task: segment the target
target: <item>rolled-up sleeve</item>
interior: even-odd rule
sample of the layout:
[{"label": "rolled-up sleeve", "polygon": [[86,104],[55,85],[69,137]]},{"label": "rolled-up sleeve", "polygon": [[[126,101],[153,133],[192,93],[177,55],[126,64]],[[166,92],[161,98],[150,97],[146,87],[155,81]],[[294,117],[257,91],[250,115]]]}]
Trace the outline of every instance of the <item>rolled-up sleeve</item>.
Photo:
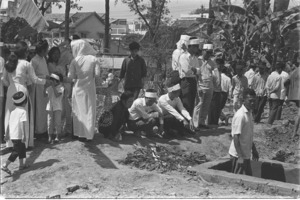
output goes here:
[{"label": "rolled-up sleeve", "polygon": [[164,109],[170,114],[174,116],[177,120],[182,121],[184,120],[184,118],[181,114],[177,112],[177,110],[173,107],[166,101],[163,100],[159,102],[159,106],[160,106]]}]

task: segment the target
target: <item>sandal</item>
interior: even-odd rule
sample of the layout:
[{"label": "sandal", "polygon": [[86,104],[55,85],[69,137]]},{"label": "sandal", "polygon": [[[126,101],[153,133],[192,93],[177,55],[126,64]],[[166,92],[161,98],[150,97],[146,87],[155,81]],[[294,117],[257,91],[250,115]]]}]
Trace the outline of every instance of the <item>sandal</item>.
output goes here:
[{"label": "sandal", "polygon": [[24,170],[30,167],[28,166],[30,165],[25,164],[24,165],[19,167],[19,170]]},{"label": "sandal", "polygon": [[9,174],[10,175],[12,175],[11,171],[6,167],[2,166],[1,169],[3,171]]}]

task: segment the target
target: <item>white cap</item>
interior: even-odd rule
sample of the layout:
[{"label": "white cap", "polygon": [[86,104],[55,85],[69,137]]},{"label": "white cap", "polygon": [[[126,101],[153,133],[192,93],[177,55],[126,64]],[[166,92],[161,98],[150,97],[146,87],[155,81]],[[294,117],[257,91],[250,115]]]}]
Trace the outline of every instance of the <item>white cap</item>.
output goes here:
[{"label": "white cap", "polygon": [[200,39],[191,39],[193,40],[189,40],[188,44],[191,45],[199,45],[200,43]]},{"label": "white cap", "polygon": [[158,97],[157,93],[155,92],[145,92],[145,97],[149,98],[153,98],[157,99]]},{"label": "white cap", "polygon": [[178,84],[175,85],[171,87],[169,87],[167,88],[168,92],[171,92],[176,91],[181,89],[180,85]]},{"label": "white cap", "polygon": [[203,46],[203,50],[213,50],[213,44],[204,44]]},{"label": "white cap", "polygon": [[55,79],[59,81],[60,81],[60,80],[59,76],[55,74],[51,74],[50,77]]},{"label": "white cap", "polygon": [[23,92],[24,95],[22,97],[18,99],[12,98],[13,102],[19,104],[23,102],[26,98],[26,96]]},{"label": "white cap", "polygon": [[4,43],[2,42],[0,42],[0,47],[3,47],[4,45]]},{"label": "white cap", "polygon": [[188,41],[190,38],[190,36],[186,35],[181,35],[180,40]]}]

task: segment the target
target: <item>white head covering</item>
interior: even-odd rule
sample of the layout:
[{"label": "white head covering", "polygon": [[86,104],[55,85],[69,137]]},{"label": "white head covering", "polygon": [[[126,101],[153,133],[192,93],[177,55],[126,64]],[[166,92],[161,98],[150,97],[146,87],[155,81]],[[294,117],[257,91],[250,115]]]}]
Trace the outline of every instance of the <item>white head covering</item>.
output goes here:
[{"label": "white head covering", "polygon": [[98,54],[97,53],[94,49],[87,41],[80,39],[79,39],[71,42],[72,53],[74,58],[78,57],[79,56],[94,55]]},{"label": "white head covering", "polygon": [[177,49],[182,49],[182,45],[185,44],[187,47],[188,43],[188,42],[190,38],[190,36],[186,35],[181,35],[180,40],[176,43],[177,47]]},{"label": "white head covering", "polygon": [[193,40],[189,40],[188,45],[199,45],[201,41],[199,40],[201,39],[191,39]]},{"label": "white head covering", "polygon": [[213,50],[213,44],[204,44],[203,46],[203,50]]}]

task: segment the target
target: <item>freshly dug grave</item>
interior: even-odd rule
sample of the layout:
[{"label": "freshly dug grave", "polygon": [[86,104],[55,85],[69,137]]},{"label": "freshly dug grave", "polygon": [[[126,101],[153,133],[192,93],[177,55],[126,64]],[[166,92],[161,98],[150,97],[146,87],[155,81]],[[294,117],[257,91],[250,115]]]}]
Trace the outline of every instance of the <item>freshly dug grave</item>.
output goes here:
[{"label": "freshly dug grave", "polygon": [[293,103],[283,106],[282,120],[275,121],[272,127],[269,127],[265,124],[260,127],[256,131],[254,139],[257,145],[257,148],[260,154],[260,157],[275,160],[281,161],[282,162],[293,163],[295,164],[300,163],[299,150],[299,137],[293,137],[293,129],[295,122],[295,117],[298,111],[296,106]]},{"label": "freshly dug grave", "polygon": [[161,173],[172,171],[177,171],[182,172],[186,170],[190,166],[201,164],[208,161],[205,155],[201,154],[198,152],[187,153],[182,150],[171,149],[166,147],[157,145],[152,147],[140,147],[136,149],[133,153],[128,153],[126,159],[118,161],[120,164],[129,165],[141,169],[145,169],[151,171],[155,170]]}]

